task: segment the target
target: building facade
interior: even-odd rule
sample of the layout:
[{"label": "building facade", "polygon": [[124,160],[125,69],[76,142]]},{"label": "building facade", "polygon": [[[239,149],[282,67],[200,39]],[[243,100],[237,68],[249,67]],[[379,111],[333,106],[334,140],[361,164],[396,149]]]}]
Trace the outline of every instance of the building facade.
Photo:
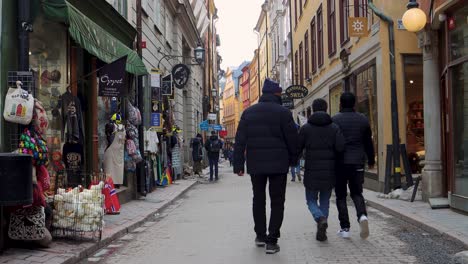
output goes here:
[{"label": "building facade", "polygon": [[251,64],[247,65],[242,68],[241,87],[241,96],[242,106],[244,110],[247,109],[250,105],[250,74],[249,67],[250,69],[250,65]]},{"label": "building facade", "polygon": [[224,121],[224,127],[226,128],[227,132],[226,140],[233,141],[235,137],[236,125],[237,127],[236,120],[236,114],[237,102],[235,94],[235,88],[233,76],[233,67],[229,67],[226,71],[225,76],[226,81],[224,90],[223,95],[223,103],[224,113],[223,117]]},{"label": "building facade", "polygon": [[[323,98],[329,102],[329,112],[333,115],[339,111],[339,96],[344,91],[352,91],[357,97],[356,110],[367,116],[371,124],[378,165],[374,171],[369,171],[366,175],[366,186],[372,189],[382,191],[384,187],[387,145],[392,144],[391,78],[390,67],[388,24],[376,15],[373,8],[380,10],[392,19],[396,24],[406,10],[407,1],[393,1],[375,0],[372,5],[366,0],[344,0],[308,1],[296,0],[291,2],[293,61],[294,84],[305,85],[309,91],[308,96],[302,100],[296,100],[295,118],[299,113],[307,117],[312,113],[311,108],[312,101],[317,98]],[[398,133],[402,143],[406,143],[408,155],[417,160],[423,159],[425,149],[424,145],[423,112],[424,99],[422,95],[423,88],[422,69],[422,58],[416,35],[396,26],[394,31],[396,50],[395,58],[396,72],[395,79],[397,90],[399,129]],[[361,18],[362,23],[348,28],[348,17]],[[419,161],[411,164],[413,173],[420,173]],[[359,37],[351,37],[355,32],[364,34]]]},{"label": "building facade", "polygon": [[258,102],[260,94],[260,86],[259,67],[258,69],[259,62],[258,49],[254,50],[254,55],[249,66],[250,78],[250,105],[252,105]]},{"label": "building facade", "polygon": [[263,83],[266,78],[271,77],[272,61],[272,46],[271,39],[269,36],[270,25],[270,21],[268,13],[268,1],[264,1],[266,2],[262,5],[262,9],[256,25],[254,29],[258,36],[258,64],[259,86],[262,87]]}]

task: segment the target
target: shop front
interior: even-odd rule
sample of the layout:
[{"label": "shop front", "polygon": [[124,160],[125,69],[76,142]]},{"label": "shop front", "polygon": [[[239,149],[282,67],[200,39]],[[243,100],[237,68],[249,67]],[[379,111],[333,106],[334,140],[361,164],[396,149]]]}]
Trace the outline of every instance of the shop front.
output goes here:
[{"label": "shop front", "polygon": [[[36,11],[31,19],[33,30],[29,35],[29,70],[33,80],[27,84],[27,89],[36,101],[34,108],[35,116],[30,124],[22,125],[12,122],[4,124],[12,128],[5,130],[8,141],[6,151],[14,151],[33,155],[33,162],[36,173],[33,208],[38,208],[37,213],[53,226],[46,226],[54,236],[74,237],[89,234],[93,237],[103,229],[102,212],[118,215],[120,207],[116,192],[124,193],[121,199],[132,199],[135,195],[135,165],[143,160],[139,145],[138,127],[143,122],[135,101],[135,76],[148,74],[145,66],[132,47],[136,33],[135,29],[105,1],[73,1],[47,0],[35,1],[31,9]],[[13,210],[10,217],[16,217],[26,212]],[[27,236],[18,236],[13,239],[28,240]],[[36,157],[34,146],[42,148]],[[16,111],[16,114],[25,112],[24,108]]]},{"label": "shop front", "polygon": [[452,208],[468,212],[468,104],[468,46],[467,42],[468,30],[468,6],[459,3],[454,5],[451,9],[446,11],[447,15],[447,22],[439,32],[440,39],[441,61],[443,72],[441,79],[441,93],[445,95],[447,99],[444,105],[444,109],[448,117],[445,137],[446,137],[445,151],[446,155],[448,179],[446,183],[449,194],[450,205]]}]

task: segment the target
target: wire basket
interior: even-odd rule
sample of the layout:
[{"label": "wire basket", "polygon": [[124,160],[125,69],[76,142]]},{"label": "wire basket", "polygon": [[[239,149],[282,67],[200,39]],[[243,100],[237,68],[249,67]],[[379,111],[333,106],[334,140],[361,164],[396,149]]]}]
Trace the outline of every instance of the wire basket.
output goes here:
[{"label": "wire basket", "polygon": [[84,189],[82,190],[78,187],[71,190],[59,189],[54,197],[53,207],[52,236],[55,238],[65,238],[83,240],[101,240],[102,236],[104,211],[104,196],[102,193],[102,189],[105,183],[101,182],[97,185],[93,185],[90,189]]}]

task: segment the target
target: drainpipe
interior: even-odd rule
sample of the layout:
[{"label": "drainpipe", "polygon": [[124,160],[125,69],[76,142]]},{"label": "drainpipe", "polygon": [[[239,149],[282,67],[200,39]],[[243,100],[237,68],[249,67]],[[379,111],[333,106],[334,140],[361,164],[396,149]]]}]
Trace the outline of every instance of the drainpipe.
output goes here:
[{"label": "drainpipe", "polygon": [[390,66],[391,88],[391,104],[392,126],[392,149],[394,168],[393,174],[394,182],[394,188],[397,189],[401,188],[401,175],[400,152],[399,122],[397,95],[396,79],[395,52],[394,27],[394,22],[392,18],[386,15],[374,5],[373,0],[368,0],[368,5],[371,10],[382,20],[386,22],[388,26],[389,48]]},{"label": "drainpipe", "polygon": [[18,36],[19,40],[18,45],[19,50],[18,55],[19,67],[19,71],[29,71],[29,32],[32,32],[32,29],[30,13],[30,0],[20,0],[16,3],[18,3]]},{"label": "drainpipe", "polygon": [[[142,58],[142,0],[136,0],[136,4],[137,20],[136,22],[137,26],[137,52],[140,58]],[[146,196],[145,184],[146,162],[142,160],[138,165],[136,173],[137,175],[137,190],[141,195]],[[143,78],[141,75],[137,77],[137,106],[139,109],[143,120],[145,120],[144,98],[143,89]],[[138,137],[139,143],[140,152],[143,156],[145,152],[144,149],[145,144],[144,141],[144,128],[142,123],[139,127],[138,125],[139,139]]]}]

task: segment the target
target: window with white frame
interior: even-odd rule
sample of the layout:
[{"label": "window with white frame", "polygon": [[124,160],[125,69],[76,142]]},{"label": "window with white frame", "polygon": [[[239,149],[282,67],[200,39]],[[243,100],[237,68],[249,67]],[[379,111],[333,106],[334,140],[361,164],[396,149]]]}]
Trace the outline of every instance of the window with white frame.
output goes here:
[{"label": "window with white frame", "polygon": [[153,7],[153,21],[155,25],[159,31],[163,32],[162,13],[163,15],[162,3],[161,5],[162,0],[154,0]]}]

